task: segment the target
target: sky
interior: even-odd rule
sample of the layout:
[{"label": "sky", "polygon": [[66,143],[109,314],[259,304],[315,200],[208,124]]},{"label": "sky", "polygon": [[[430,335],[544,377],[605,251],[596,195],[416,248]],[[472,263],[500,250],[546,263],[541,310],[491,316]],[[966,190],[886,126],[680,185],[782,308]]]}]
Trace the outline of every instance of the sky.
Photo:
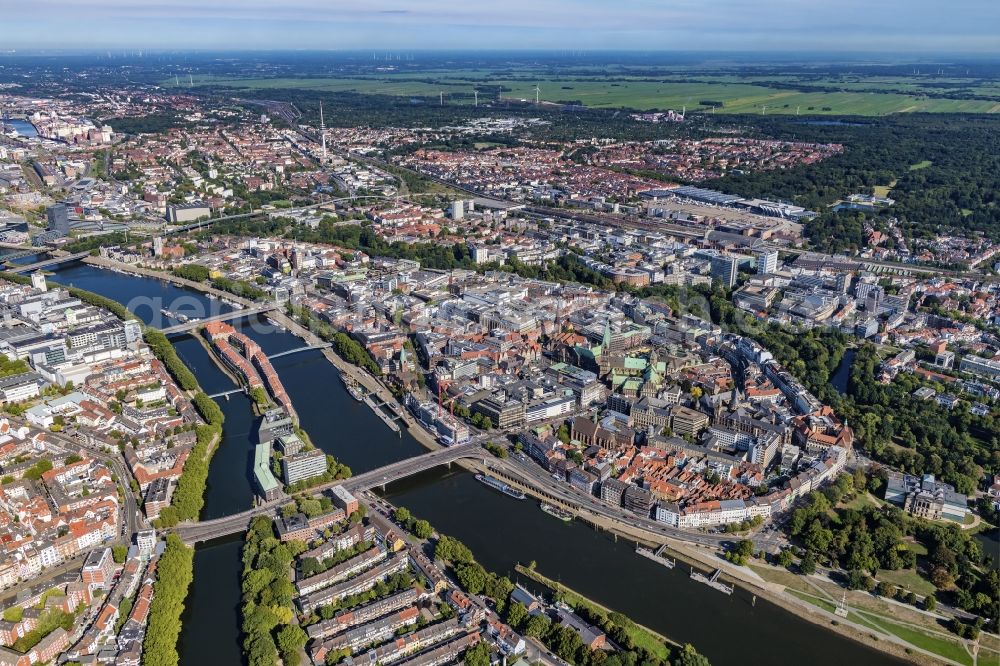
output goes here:
[{"label": "sky", "polygon": [[1000,54],[1000,0],[345,0],[0,0],[0,50],[50,48],[287,49],[467,49],[510,50],[523,49],[634,50],[895,52]]}]

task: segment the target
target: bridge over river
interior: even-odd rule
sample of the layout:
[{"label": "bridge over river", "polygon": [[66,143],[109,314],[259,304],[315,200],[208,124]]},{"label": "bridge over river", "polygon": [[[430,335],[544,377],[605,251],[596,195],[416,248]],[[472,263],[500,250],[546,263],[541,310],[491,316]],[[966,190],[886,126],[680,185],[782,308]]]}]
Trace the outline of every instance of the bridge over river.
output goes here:
[{"label": "bridge over river", "polygon": [[[318,493],[339,485],[354,493],[386,485],[443,464],[448,464],[463,459],[480,459],[487,455],[479,446],[468,444],[439,449],[387,465],[352,477],[346,480],[327,483],[309,489],[313,493]],[[280,506],[288,502],[287,497],[260,504],[252,509],[220,518],[201,522],[180,524],[174,530],[186,543],[194,543],[218,538],[245,531],[254,517],[264,515],[271,517],[277,516]]]}]

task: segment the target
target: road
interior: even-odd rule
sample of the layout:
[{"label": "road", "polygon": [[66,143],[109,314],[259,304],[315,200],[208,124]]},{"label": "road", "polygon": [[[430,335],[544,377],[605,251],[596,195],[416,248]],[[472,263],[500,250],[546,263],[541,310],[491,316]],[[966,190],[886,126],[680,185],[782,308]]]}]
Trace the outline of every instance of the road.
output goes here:
[{"label": "road", "polygon": [[[89,454],[107,465],[111,469],[122,488],[124,497],[122,509],[123,519],[123,528],[121,535],[126,544],[130,542],[133,534],[137,531],[146,527],[145,519],[141,515],[138,508],[138,503],[130,487],[131,474],[122,457],[118,454],[112,454],[94,443],[83,431],[73,431],[75,436],[71,437],[62,433],[46,432],[46,438],[54,444],[69,451],[76,451],[81,448],[86,449]],[[8,418],[11,422],[20,425],[28,425],[22,419]]]}]

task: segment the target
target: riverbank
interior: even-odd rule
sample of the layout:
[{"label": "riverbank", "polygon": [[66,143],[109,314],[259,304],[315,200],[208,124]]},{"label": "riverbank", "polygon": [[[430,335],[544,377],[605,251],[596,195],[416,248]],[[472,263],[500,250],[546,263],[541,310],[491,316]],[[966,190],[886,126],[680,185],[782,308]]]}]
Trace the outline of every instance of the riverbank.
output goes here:
[{"label": "riverbank", "polygon": [[[554,592],[558,592],[565,603],[575,608],[581,605],[586,605],[600,610],[610,615],[616,611],[588,598],[566,586],[539,573],[530,567],[519,564],[514,569],[520,574],[546,587]],[[626,630],[636,646],[644,648],[651,653],[665,660],[669,657],[670,650],[668,646],[681,647],[681,645],[643,625],[634,622],[634,629]]]},{"label": "riverbank", "polygon": [[[347,375],[362,385],[368,391],[384,402],[396,402],[409,432],[417,441],[430,450],[436,450],[442,448],[441,444],[415,420],[383,383],[364,370],[346,361],[329,348],[323,348],[321,353],[341,373]],[[206,294],[227,299],[245,307],[254,306],[255,302],[218,289],[208,284],[187,279],[166,271],[158,271],[97,256],[83,258],[82,262],[96,267],[160,280]],[[325,341],[296,319],[281,311],[269,313],[270,318],[310,345],[323,345]]]},{"label": "riverbank", "polygon": [[[324,356],[337,370],[358,378],[361,383],[384,399],[395,399],[376,379],[349,365],[329,350],[324,350]],[[309,337],[312,333],[295,322],[290,325],[291,320],[282,314],[280,318],[289,331],[311,342],[319,337]],[[166,282],[172,282],[202,292],[208,292],[205,286],[196,283],[192,286],[184,284],[183,278],[154,272],[150,277]],[[714,552],[702,551],[698,553],[696,549],[698,561],[711,567],[720,565],[720,561],[714,557]],[[601,529],[617,534],[621,533],[632,540],[632,536],[622,531],[622,525],[613,523],[596,524]],[[425,435],[424,439],[413,433],[416,440],[426,448],[432,449],[441,448],[428,434],[418,431]],[[802,608],[791,599],[782,599],[780,605],[791,610],[796,615],[803,615]],[[652,546],[663,542],[663,537],[654,534],[651,539],[646,535],[638,535]],[[132,267],[124,266],[121,272],[128,273]],[[703,592],[699,589],[699,594],[715,594],[710,591]],[[824,624],[824,621],[814,621],[814,624]],[[597,523],[597,517],[592,517],[593,522]],[[139,275],[144,274],[136,270]]]}]

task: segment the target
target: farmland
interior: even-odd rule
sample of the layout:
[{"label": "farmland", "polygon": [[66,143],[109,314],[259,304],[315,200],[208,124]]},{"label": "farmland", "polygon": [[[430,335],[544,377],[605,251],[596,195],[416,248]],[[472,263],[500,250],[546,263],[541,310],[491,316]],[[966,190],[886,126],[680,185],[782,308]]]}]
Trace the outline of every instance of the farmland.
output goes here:
[{"label": "farmland", "polygon": [[[475,89],[482,104],[498,100],[533,101],[538,84],[542,103],[573,102],[596,108],[624,108],[644,110],[688,109],[693,112],[869,116],[913,112],[942,113],[1000,113],[1000,88],[978,80],[931,79],[899,77],[806,78],[787,76],[684,75],[666,74],[660,80],[623,73],[605,76],[568,73],[563,75],[539,72],[537,76],[504,76],[505,72],[491,72],[475,69],[456,69],[398,73],[379,73],[344,76],[245,78],[209,75],[193,76],[193,86],[249,90],[292,89],[329,93],[348,92],[419,98],[426,103],[450,104],[473,105]],[[173,79],[161,82],[166,88],[176,85]]]}]

